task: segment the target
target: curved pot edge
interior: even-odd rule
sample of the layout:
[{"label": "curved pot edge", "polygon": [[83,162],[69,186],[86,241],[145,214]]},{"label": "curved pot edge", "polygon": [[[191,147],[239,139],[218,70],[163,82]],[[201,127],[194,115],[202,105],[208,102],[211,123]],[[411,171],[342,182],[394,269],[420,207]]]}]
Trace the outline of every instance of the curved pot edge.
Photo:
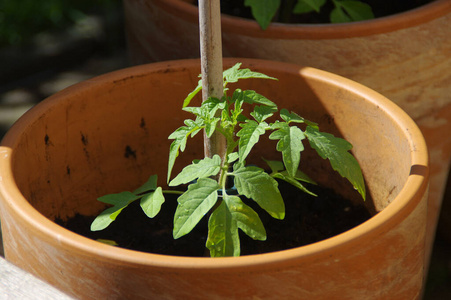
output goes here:
[{"label": "curved pot edge", "polygon": [[[332,74],[331,80],[344,81],[351,89],[362,88],[371,94],[371,97],[380,99],[379,108],[390,111],[393,117],[401,113],[400,125],[408,135],[415,139],[417,143],[411,145],[412,165],[423,167],[414,169],[400,193],[388,207],[366,222],[344,233],[323,241],[305,246],[266,254],[244,256],[236,258],[196,258],[180,257],[145,253],[109,246],[78,235],[63,228],[49,220],[32,207],[22,195],[14,181],[4,180],[12,177],[11,158],[11,147],[14,143],[13,133],[26,126],[26,119],[37,118],[36,112],[50,107],[56,97],[50,97],[38,105],[36,109],[23,116],[5,137],[0,148],[0,175],[0,194],[5,195],[4,204],[8,205],[8,209],[25,216],[24,220],[32,225],[35,232],[42,232],[50,243],[57,243],[65,247],[88,253],[93,253],[106,259],[116,259],[125,260],[132,264],[181,269],[191,269],[208,268],[212,270],[226,269],[231,270],[238,267],[259,265],[263,267],[267,264],[275,262],[282,262],[309,256],[320,256],[327,250],[346,243],[354,243],[357,238],[376,230],[388,230],[391,225],[389,221],[394,215],[399,214],[405,215],[410,213],[422,199],[419,195],[427,189],[428,175],[427,151],[423,136],[414,122],[398,106],[379,94],[351,80]],[[124,69],[128,73],[141,74],[148,71],[151,66],[155,69],[172,67],[181,62],[192,65],[198,64],[200,70],[200,63],[197,59],[157,63]],[[86,88],[112,80],[123,80],[123,70],[119,70],[97,77],[64,90],[63,93],[69,93],[74,88],[78,88],[82,85]],[[304,68],[292,64],[271,62],[286,70],[288,68],[297,68],[299,72],[315,76],[319,76],[331,73],[311,68]],[[252,59],[242,59],[244,65],[258,65],[267,61]],[[225,59],[225,64],[232,64],[236,59]],[[402,197],[409,197],[403,199],[415,199],[409,202],[401,201]],[[7,199],[15,199],[14,203]]]}]

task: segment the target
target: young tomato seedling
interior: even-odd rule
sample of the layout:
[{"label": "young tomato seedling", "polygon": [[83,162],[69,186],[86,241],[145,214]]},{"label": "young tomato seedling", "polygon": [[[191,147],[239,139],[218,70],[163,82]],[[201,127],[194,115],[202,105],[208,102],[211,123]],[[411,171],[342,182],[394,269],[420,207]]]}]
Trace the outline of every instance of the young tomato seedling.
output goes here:
[{"label": "young tomato seedling", "polygon": [[[239,229],[255,240],[266,240],[266,232],[264,226],[257,213],[243,201],[242,196],[251,199],[274,218],[283,219],[285,215],[285,207],[276,179],[283,180],[308,193],[313,194],[302,183],[314,183],[309,177],[299,170],[301,153],[304,149],[303,141],[307,140],[320,157],[329,160],[334,170],[349,180],[365,200],[365,190],[363,177],[359,164],[349,151],[353,146],[345,140],[320,131],[317,124],[285,109],[279,110],[275,103],[254,91],[236,89],[230,96],[227,85],[242,79],[257,78],[269,80],[278,80],[264,74],[241,68],[239,63],[223,72],[224,94],[221,99],[209,98],[198,107],[189,106],[193,98],[202,88],[202,82],[188,95],[183,104],[183,110],[192,113],[196,118],[184,120],[184,125],[174,131],[168,138],[173,140],[170,147],[167,179],[171,187],[189,184],[185,192],[173,191],[163,191],[157,184],[157,175],[152,175],[146,183],[135,191],[106,195],[97,200],[114,206],[102,212],[92,223],[91,230],[102,230],[115,220],[119,213],[133,201],[140,200],[140,205],[148,217],[152,218],[156,216],[165,200],[164,193],[179,193],[178,204],[174,217],[173,237],[177,239],[189,233],[205,215],[209,215],[207,246],[212,257],[240,256]],[[170,180],[173,167],[179,153],[185,150],[188,138],[195,136],[204,129],[207,139],[216,131],[225,137],[227,143],[224,160],[218,154],[195,161]],[[271,170],[270,174],[258,167],[246,165],[246,159],[261,137],[269,131],[269,139],[278,141],[276,148],[281,153],[282,161],[265,161]],[[252,112],[246,117],[243,108],[246,104],[253,107]],[[281,119],[271,123],[266,121],[277,113]],[[233,181],[233,188],[227,185]]]}]

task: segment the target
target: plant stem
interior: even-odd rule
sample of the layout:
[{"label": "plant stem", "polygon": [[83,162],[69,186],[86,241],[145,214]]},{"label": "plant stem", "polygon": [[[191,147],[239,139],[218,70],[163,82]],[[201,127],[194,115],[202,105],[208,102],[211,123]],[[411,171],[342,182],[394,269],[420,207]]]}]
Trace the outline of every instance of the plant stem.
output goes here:
[{"label": "plant stem", "polygon": [[[220,0],[199,0],[199,16],[200,38],[201,60],[202,84],[202,90],[203,102],[209,98],[214,97],[220,99],[223,97],[223,76],[221,32]],[[226,151],[226,138],[216,130],[211,138],[207,138],[204,132],[204,152],[206,157],[211,157],[217,153],[224,162]]]}]

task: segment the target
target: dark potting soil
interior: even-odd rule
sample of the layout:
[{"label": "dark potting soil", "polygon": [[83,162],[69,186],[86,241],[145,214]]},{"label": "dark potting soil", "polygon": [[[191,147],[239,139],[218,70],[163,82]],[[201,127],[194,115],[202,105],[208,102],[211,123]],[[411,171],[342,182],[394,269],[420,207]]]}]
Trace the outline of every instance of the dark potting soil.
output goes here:
[{"label": "dark potting soil", "polygon": [[[370,5],[376,18],[392,15],[410,10],[434,1],[435,0],[361,0],[361,1]],[[274,22],[290,23],[309,24],[330,23],[329,18],[330,12],[334,7],[331,1],[327,1],[319,13],[311,13],[299,15],[292,15],[288,20],[284,20],[278,15],[276,15]],[[221,11],[222,13],[245,18],[253,19],[251,11],[249,7],[244,6],[244,0],[221,0]],[[297,1],[281,0],[281,8],[285,5],[290,2],[295,5]]]},{"label": "dark potting soil", "polygon": [[[311,186],[310,190],[319,196],[314,197],[302,192],[288,184],[281,182],[279,186],[286,205],[286,215],[284,220],[277,220],[271,217],[251,200],[244,200],[247,204],[257,211],[267,231],[267,241],[255,241],[244,234],[240,231],[241,255],[257,254],[287,249],[302,246],[326,239],[346,231],[368,220],[371,216],[363,205],[355,206],[349,201],[337,195],[331,190]],[[154,219],[149,219],[142,211],[138,201],[136,201],[123,210],[116,220],[109,227],[102,231],[94,232],[90,231],[90,225],[95,217],[78,215],[64,222],[59,219],[55,222],[76,233],[92,239],[114,240],[120,247],[139,251],[169,255],[188,256],[205,256],[205,248],[208,219],[206,215],[192,232],[175,241],[172,236],[173,218],[177,203],[177,198],[167,195],[161,211]]]}]

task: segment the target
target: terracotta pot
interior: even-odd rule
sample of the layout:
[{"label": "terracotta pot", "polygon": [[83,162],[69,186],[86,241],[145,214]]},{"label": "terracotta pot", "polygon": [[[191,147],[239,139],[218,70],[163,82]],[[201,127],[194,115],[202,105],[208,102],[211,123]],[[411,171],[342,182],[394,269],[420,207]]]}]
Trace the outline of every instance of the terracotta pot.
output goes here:
[{"label": "terracotta pot", "polygon": [[[414,119],[425,136],[431,158],[431,177],[428,213],[428,252],[432,251],[432,246],[451,161],[451,139],[443,136],[443,132],[451,132],[451,47],[451,0],[437,0],[429,4],[417,9],[391,16],[368,21],[342,24],[304,25],[290,25],[274,23],[265,31],[261,30],[255,21],[226,15],[222,15],[223,48],[224,56],[258,58],[289,62],[317,68],[331,72],[359,82],[382,94],[396,103]],[[129,0],[124,2],[129,47],[132,60],[138,63],[174,59],[199,57],[198,14],[192,0]]]},{"label": "terracotta pot", "polygon": [[[0,148],[0,207],[6,259],[73,296],[84,299],[140,298],[155,299],[259,299],[263,298],[286,299],[415,299],[420,297],[423,280],[425,229],[427,207],[428,157],[425,142],[414,122],[397,106],[379,94],[354,82],[323,71],[289,64],[256,60],[243,60],[244,66],[277,77],[279,81],[246,80],[239,86],[244,89],[254,89],[278,103],[280,107],[297,111],[305,117],[320,123],[320,128],[345,138],[355,145],[353,151],[362,166],[368,190],[367,206],[374,215],[370,220],[338,236],[307,246],[271,253],[230,258],[194,258],[159,255],[128,250],[103,244],[75,234],[55,224],[55,218],[66,219],[76,214],[94,215],[105,208],[96,198],[107,193],[131,190],[142,184],[150,174],[159,173],[164,185],[169,143],[167,137],[187,116],[180,109],[185,96],[197,83],[200,66],[198,59],[144,65],[107,74],[73,86],[47,99],[26,113],[7,133]],[[304,170],[315,179],[359,201],[359,195],[335,173],[328,171],[328,163],[307,153],[303,157]],[[202,156],[202,143],[193,141],[180,157],[179,164]],[[279,158],[274,143],[255,149],[253,157]],[[225,65],[232,66],[236,60],[226,60]]]}]

